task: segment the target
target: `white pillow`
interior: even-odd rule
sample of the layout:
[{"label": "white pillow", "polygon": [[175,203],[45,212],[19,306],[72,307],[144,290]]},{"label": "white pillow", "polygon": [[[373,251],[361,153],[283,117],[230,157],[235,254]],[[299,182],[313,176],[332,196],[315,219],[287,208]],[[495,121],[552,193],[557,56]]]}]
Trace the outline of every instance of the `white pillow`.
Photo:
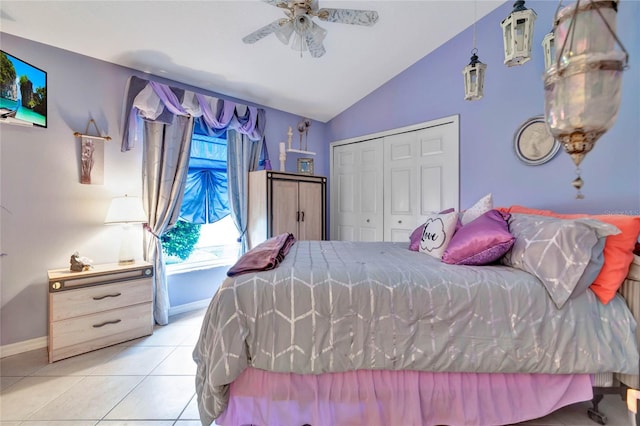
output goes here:
[{"label": "white pillow", "polygon": [[489,193],[476,202],[474,205],[462,213],[461,214],[461,224],[465,225],[470,222],[479,217],[483,214],[493,209],[493,204],[492,195],[493,194]]},{"label": "white pillow", "polygon": [[453,212],[445,214],[438,214],[430,215],[425,223],[422,233],[419,251],[430,255],[440,260],[444,252],[449,244],[454,233],[459,213]]}]

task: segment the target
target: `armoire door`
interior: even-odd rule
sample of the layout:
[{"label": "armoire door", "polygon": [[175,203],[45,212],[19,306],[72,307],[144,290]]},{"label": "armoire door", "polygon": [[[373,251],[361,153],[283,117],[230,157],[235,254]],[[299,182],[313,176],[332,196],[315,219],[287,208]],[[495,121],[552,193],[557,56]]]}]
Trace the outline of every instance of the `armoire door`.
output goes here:
[{"label": "armoire door", "polygon": [[354,241],[381,241],[383,237],[383,149],[382,138],[335,147],[333,154],[333,187],[336,192],[333,196],[333,202],[338,205],[334,211],[337,224],[333,229],[332,239]]},{"label": "armoire door", "polygon": [[299,235],[295,235],[298,240],[323,240],[323,187],[321,183],[307,182],[299,182],[298,193],[298,210],[299,208],[298,223]]},{"label": "armoire door", "polygon": [[270,204],[271,212],[270,218],[271,224],[271,235],[274,236],[284,233],[292,233],[297,239],[301,239],[298,230],[298,217],[299,213],[298,206],[299,202],[298,197],[298,189],[299,185],[297,181],[289,180],[278,180],[274,179],[272,183],[272,191],[271,195],[272,199]]}]

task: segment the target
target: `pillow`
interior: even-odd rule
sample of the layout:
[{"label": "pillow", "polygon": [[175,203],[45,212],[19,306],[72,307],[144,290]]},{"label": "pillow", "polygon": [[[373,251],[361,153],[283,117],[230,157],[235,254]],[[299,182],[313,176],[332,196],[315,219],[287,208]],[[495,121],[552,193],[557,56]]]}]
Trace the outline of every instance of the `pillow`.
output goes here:
[{"label": "pillow", "polygon": [[455,231],[458,214],[454,212],[443,214],[430,215],[424,225],[420,245],[420,251],[428,254],[440,260],[450,241]]},{"label": "pillow", "polygon": [[[409,237],[410,241],[409,250],[415,251],[419,251],[422,234],[425,224],[423,223],[414,230]],[[454,212],[455,210],[454,208],[450,208],[440,212],[439,214],[444,214]],[[456,227],[456,231],[459,226],[459,218]]]},{"label": "pillow", "polygon": [[496,210],[490,210],[463,227],[455,233],[442,257],[442,261],[449,264],[468,265],[484,265],[492,263],[504,255],[512,246],[515,239],[509,231],[507,221],[511,214],[504,214]]},{"label": "pillow", "polygon": [[469,223],[479,217],[493,208],[493,202],[491,192],[476,202],[473,206],[461,213],[461,223],[463,226]]},{"label": "pillow", "polygon": [[515,205],[508,208],[501,208],[499,210],[514,213],[522,213],[570,219],[586,217],[599,220],[613,225],[623,232],[619,234],[607,236],[604,248],[604,264],[590,287],[602,303],[607,304],[615,295],[625,278],[633,259],[633,251],[640,232],[640,216],[616,215],[561,214],[546,210],[539,210]]},{"label": "pillow", "polygon": [[537,277],[542,283],[557,307],[561,308],[573,293],[591,260],[593,249],[601,238],[621,232],[615,226],[593,219],[586,218],[572,219],[561,219],[549,217],[514,213],[509,220],[509,229],[516,239],[511,249],[502,259],[503,264],[526,271]]}]

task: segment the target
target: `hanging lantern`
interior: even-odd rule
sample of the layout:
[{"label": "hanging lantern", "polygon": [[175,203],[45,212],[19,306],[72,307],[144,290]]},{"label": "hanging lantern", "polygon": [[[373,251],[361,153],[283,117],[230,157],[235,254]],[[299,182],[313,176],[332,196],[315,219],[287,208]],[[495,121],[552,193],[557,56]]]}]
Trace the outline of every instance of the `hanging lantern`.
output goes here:
[{"label": "hanging lantern", "polygon": [[469,64],[464,68],[463,72],[465,84],[465,100],[480,100],[483,96],[484,78],[487,65],[479,61],[476,47],[472,51],[472,55]]},{"label": "hanging lantern", "polygon": [[544,55],[545,70],[548,70],[550,66],[554,63],[555,59],[555,38],[554,34],[552,29],[552,31],[546,34],[543,39],[542,44]]},{"label": "hanging lantern", "polygon": [[533,35],[534,23],[537,16],[534,11],[525,7],[525,1],[519,0],[514,3],[514,8],[509,16],[500,23],[503,31],[504,53],[505,58],[504,63],[509,67],[523,64],[531,59],[531,47]]},{"label": "hanging lantern", "polygon": [[[620,104],[622,72],[628,65],[628,54],[615,33],[618,1],[604,0],[578,0],[575,4],[559,9],[554,20],[554,28],[556,51],[554,64],[544,74],[545,102],[545,118],[551,134],[561,143],[576,165],[577,178],[572,182],[577,191],[577,198],[584,198],[580,190],[583,185],[579,167],[586,154],[592,150],[596,142],[615,122]],[[621,47],[622,51],[615,49],[616,43]]]}]

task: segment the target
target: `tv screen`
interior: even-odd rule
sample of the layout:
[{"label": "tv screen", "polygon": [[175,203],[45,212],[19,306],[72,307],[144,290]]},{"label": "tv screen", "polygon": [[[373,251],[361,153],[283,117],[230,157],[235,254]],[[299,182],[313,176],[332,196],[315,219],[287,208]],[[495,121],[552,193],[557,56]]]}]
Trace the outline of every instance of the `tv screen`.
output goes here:
[{"label": "tv screen", "polygon": [[5,123],[21,125],[47,127],[47,73],[5,52],[0,49],[0,123]]}]

